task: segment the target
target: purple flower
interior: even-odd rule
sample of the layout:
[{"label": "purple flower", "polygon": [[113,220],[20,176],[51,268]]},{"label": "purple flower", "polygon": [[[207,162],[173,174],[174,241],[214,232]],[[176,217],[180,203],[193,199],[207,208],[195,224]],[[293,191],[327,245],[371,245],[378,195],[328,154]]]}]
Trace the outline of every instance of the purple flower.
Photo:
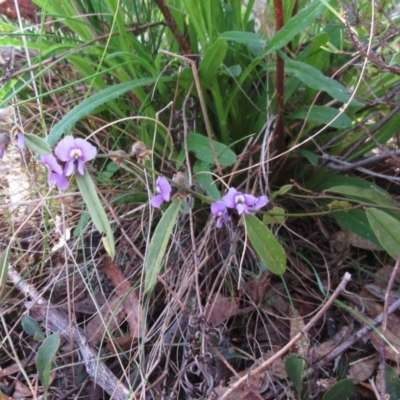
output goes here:
[{"label": "purple flower", "polygon": [[55,182],[60,190],[64,190],[68,188],[69,183],[64,173],[62,167],[58,163],[56,159],[53,155],[49,154],[42,154],[41,157],[42,162],[48,167],[49,171],[48,182],[49,186],[52,186]]},{"label": "purple flower", "polygon": [[235,188],[230,188],[226,195],[222,199],[222,200],[228,208],[235,208],[239,215],[243,214],[249,214],[254,207],[257,203],[257,198],[252,195],[248,195],[236,190]]},{"label": "purple flower", "polygon": [[227,208],[226,204],[222,201],[217,201],[211,204],[211,211],[214,216],[217,217],[216,222],[216,228],[220,228],[224,225],[223,224],[228,222],[229,220],[228,214],[227,212]]},{"label": "purple flower", "polygon": [[80,175],[84,175],[84,162],[94,159],[97,153],[97,149],[92,145],[86,141],[82,139],[78,138],[76,139],[72,136],[65,136],[58,144],[55,150],[55,153],[58,159],[66,163],[64,172],[67,177],[74,173],[78,173]]},{"label": "purple flower", "polygon": [[261,196],[257,198],[257,202],[251,208],[251,210],[257,211],[258,210],[265,206],[269,201],[268,197],[264,195]]},{"label": "purple flower", "polygon": [[25,138],[23,133],[22,132],[18,132],[17,134],[16,132],[15,138],[17,142],[17,145],[20,150],[23,150],[25,146]]},{"label": "purple flower", "polygon": [[158,177],[156,181],[156,187],[155,189],[156,195],[152,197],[151,201],[151,205],[156,208],[159,208],[164,201],[169,201],[170,199],[170,195],[172,190],[171,186],[168,181],[165,177]]}]

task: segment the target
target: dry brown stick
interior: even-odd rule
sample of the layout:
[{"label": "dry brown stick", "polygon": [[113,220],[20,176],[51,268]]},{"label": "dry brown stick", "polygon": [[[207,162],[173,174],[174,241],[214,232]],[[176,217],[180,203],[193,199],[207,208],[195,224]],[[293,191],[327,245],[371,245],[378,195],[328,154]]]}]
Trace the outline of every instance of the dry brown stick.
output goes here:
[{"label": "dry brown stick", "polygon": [[19,273],[13,267],[9,266],[8,273],[8,279],[12,281],[24,295],[33,300],[25,303],[26,308],[30,308],[33,303],[39,305],[43,312],[43,317],[45,318],[46,324],[51,330],[58,332],[68,340],[70,337],[70,331],[72,331],[72,336],[84,362],[88,374],[94,382],[104,389],[114,400],[126,400],[129,395],[129,390],[120,382],[103,362],[99,360],[97,352],[93,347],[89,345],[88,340],[79,328],[70,326],[67,316],[63,312],[56,309],[46,300],[40,294],[35,288],[24,280]]},{"label": "dry brown stick", "polygon": [[[390,279],[388,283],[387,288],[385,295],[385,299],[384,306],[382,313],[382,333],[384,337],[386,334],[387,326],[388,312],[389,306],[391,302],[391,291],[394,285],[395,279],[400,268],[400,255],[398,255],[397,261],[391,275]],[[386,393],[386,381],[385,377],[386,365],[386,358],[385,353],[386,345],[385,341],[382,337],[379,350],[379,386],[378,386],[381,397],[383,399]]]},{"label": "dry brown stick", "polygon": [[[288,343],[280,350],[271,357],[262,363],[251,371],[251,375],[257,375],[263,372],[270,366],[278,359],[280,358],[286,353],[315,325],[318,320],[324,316],[326,312],[341,293],[344,291],[347,284],[351,280],[351,275],[347,272],[346,272],[341,282],[331,296],[325,303],[318,312],[304,327],[301,331],[296,334],[289,343]],[[227,398],[245,382],[246,382],[248,378],[248,373],[238,380],[221,396],[219,400],[223,400]]]}]

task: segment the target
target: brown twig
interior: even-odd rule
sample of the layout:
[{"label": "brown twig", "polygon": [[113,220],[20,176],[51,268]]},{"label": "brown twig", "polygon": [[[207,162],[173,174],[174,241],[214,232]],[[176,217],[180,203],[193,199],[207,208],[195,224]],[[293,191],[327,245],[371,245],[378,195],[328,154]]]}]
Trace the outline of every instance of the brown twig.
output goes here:
[{"label": "brown twig", "polygon": [[154,0],[161,12],[164,16],[166,24],[171,31],[177,41],[180,48],[184,55],[188,57],[193,56],[193,52],[189,44],[184,35],[180,32],[172,15],[169,9],[164,0]]},{"label": "brown twig", "polygon": [[[251,373],[253,375],[257,375],[263,372],[277,360],[285,354],[315,325],[318,320],[324,316],[326,312],[341,293],[344,291],[347,284],[351,280],[351,275],[346,272],[341,282],[331,296],[321,308],[315,316],[305,325],[303,329],[299,332],[280,350],[271,357],[252,370]],[[225,400],[236,390],[248,379],[248,374],[239,379],[221,396],[219,400]]]},{"label": "brown twig", "polygon": [[98,352],[88,344],[88,340],[79,328],[75,327],[70,324],[66,315],[62,312],[52,306],[51,303],[44,299],[35,288],[22,278],[20,274],[11,266],[9,266],[8,273],[8,279],[12,281],[25,296],[31,298],[33,302],[25,302],[25,307],[30,308],[33,303],[39,306],[42,310],[46,325],[53,331],[58,332],[68,340],[70,336],[70,332],[85,364],[87,372],[91,379],[104,389],[114,400],[126,400],[129,396],[129,390],[120,382],[103,362],[98,357]]}]

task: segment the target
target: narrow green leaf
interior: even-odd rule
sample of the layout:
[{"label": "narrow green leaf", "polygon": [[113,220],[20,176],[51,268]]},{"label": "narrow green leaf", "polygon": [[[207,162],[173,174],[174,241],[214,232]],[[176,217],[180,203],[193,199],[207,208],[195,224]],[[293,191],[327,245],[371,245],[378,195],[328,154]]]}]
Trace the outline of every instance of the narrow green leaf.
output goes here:
[{"label": "narrow green leaf", "polygon": [[[212,150],[210,144],[209,140],[206,136],[195,133],[188,133],[188,150],[194,152],[198,160],[204,161],[210,165],[214,165],[215,164]],[[236,157],[235,153],[223,144],[215,141],[213,141],[217,156],[222,166],[226,166],[233,165],[236,161]]]},{"label": "narrow green leaf", "polygon": [[368,208],[366,212],[369,222],[381,245],[394,260],[398,260],[397,259],[400,253],[400,222],[396,219],[390,215],[378,209],[374,208]]},{"label": "narrow green leaf", "polygon": [[219,38],[213,45],[208,48],[201,62],[199,67],[199,71],[201,79],[201,82],[204,87],[208,87],[211,83],[216,75],[222,63],[227,51],[228,46],[224,39]]},{"label": "narrow green leaf", "polygon": [[31,336],[36,340],[41,341],[45,339],[45,336],[42,329],[40,325],[36,320],[29,316],[24,316],[22,319],[22,327],[25,332],[26,333]]},{"label": "narrow green leaf", "polygon": [[342,227],[362,238],[367,240],[379,247],[381,247],[380,243],[371,226],[369,222],[365,211],[363,210],[354,209],[349,211],[343,212],[334,212],[332,215]]},{"label": "narrow green leaf", "polygon": [[267,269],[271,271],[272,273],[280,275],[284,273],[286,269],[286,256],[284,250],[272,233],[258,218],[252,215],[246,215],[244,219],[246,226],[248,237],[255,250]]},{"label": "narrow green leaf", "polygon": [[[291,74],[297,78],[310,88],[320,91],[324,91],[334,98],[344,103],[348,102],[350,98],[350,95],[345,87],[335,80],[331,78],[324,76],[322,72],[308,64],[302,62],[291,60],[286,57],[285,60],[285,72]],[[350,105],[359,106],[363,104],[353,99]]]},{"label": "narrow green leaf", "polygon": [[94,224],[100,233],[104,233],[103,242],[107,252],[113,260],[115,256],[115,247],[112,229],[109,222],[103,206],[97,194],[94,183],[86,169],[83,176],[76,174],[76,181],[83,199],[92,218]]},{"label": "narrow green leaf", "polygon": [[51,370],[51,366],[60,344],[60,337],[58,331],[45,339],[42,344],[39,348],[36,358],[36,365],[39,376],[46,395],[48,390],[50,374]]},{"label": "narrow green leaf", "polygon": [[304,361],[300,358],[293,354],[286,357],[285,362],[285,369],[290,380],[293,384],[297,392],[299,398],[301,398],[302,384],[302,375],[303,365]]},{"label": "narrow green leaf", "polygon": [[6,246],[6,247],[3,251],[0,256],[0,298],[2,298],[4,294],[7,279],[9,264],[10,250],[10,246]]},{"label": "narrow green leaf", "polygon": [[145,78],[113,85],[101,91],[86,99],[81,103],[75,107],[63,117],[61,121],[54,125],[46,141],[51,145],[55,145],[62,135],[64,133],[69,131],[77,121],[94,111],[97,107],[122,95],[128,91],[136,88],[154,83],[157,78]]},{"label": "narrow green leaf", "polygon": [[367,203],[374,203],[382,206],[397,207],[397,204],[390,199],[390,195],[388,193],[382,192],[376,189],[366,189],[352,186],[340,185],[342,186],[337,186],[324,190],[324,193],[333,193],[349,197],[350,199],[354,199],[363,201]]},{"label": "narrow green leaf", "polygon": [[335,120],[330,126],[334,128],[343,129],[349,128],[353,125],[351,119],[344,114],[342,114],[338,117],[336,117],[340,114],[340,110],[331,107],[323,106],[312,106],[311,111],[309,106],[302,106],[297,110],[293,113],[292,113],[285,117],[288,119],[298,119],[303,120],[307,119],[307,121],[322,125],[323,125],[330,121]]},{"label": "narrow green leaf", "polygon": [[155,229],[147,252],[144,264],[145,278],[145,291],[150,292],[155,285],[157,277],[162,267],[162,261],[174,226],[178,217],[181,204],[179,200],[175,199],[165,212]]},{"label": "narrow green leaf", "polygon": [[345,379],[336,383],[324,394],[323,399],[324,400],[329,400],[348,399],[352,395],[354,386],[353,381],[350,379]]},{"label": "narrow green leaf", "polygon": [[277,32],[268,43],[262,56],[262,58],[281,48],[288,44],[295,36],[305,31],[314,21],[317,16],[323,11],[324,7],[319,0],[314,0],[308,6],[301,10],[284,25],[284,27]]},{"label": "narrow green leaf", "polygon": [[400,380],[397,371],[392,367],[388,365],[387,364],[385,370],[386,390],[386,394],[390,396],[389,398],[392,399],[400,399]]},{"label": "narrow green leaf", "polygon": [[257,55],[261,53],[264,48],[266,43],[264,39],[262,39],[260,35],[256,33],[240,31],[229,31],[221,33],[219,37],[225,39],[226,41],[230,41],[242,44],[247,46],[253,53]]},{"label": "narrow green leaf", "polygon": [[35,135],[29,134],[25,134],[24,137],[25,141],[25,145],[33,151],[39,154],[51,154],[52,150],[48,142],[45,140]]}]

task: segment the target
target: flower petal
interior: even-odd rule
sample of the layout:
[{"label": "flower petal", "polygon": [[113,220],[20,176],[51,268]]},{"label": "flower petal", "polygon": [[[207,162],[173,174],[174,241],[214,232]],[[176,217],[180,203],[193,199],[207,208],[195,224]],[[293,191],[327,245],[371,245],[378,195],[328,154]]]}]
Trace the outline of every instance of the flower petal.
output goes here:
[{"label": "flower petal", "polygon": [[20,133],[19,133],[15,136],[17,136],[17,145],[19,149],[23,150],[25,146],[25,139],[24,134]]},{"label": "flower petal", "polygon": [[217,218],[216,222],[216,226],[218,229],[222,227],[224,222],[223,218],[222,217],[218,217],[220,218]]},{"label": "flower petal", "polygon": [[77,173],[82,176],[84,175],[84,161],[83,163],[82,159],[78,159],[77,161],[76,159],[77,165]]},{"label": "flower petal", "polygon": [[59,174],[56,173],[52,171],[49,171],[48,180],[48,185],[51,186],[57,182],[59,177]]},{"label": "flower petal", "polygon": [[151,205],[156,208],[159,208],[164,201],[162,194],[160,194],[152,197],[151,201]]},{"label": "flower petal", "polygon": [[57,174],[62,174],[62,168],[58,163],[56,158],[51,154],[42,154],[41,157],[42,162],[53,172]]},{"label": "flower petal", "polygon": [[219,200],[211,204],[211,212],[214,216],[218,216],[220,212],[225,213],[226,211],[226,204],[222,201]]},{"label": "flower petal", "polygon": [[236,208],[236,203],[235,199],[237,195],[241,193],[242,192],[238,192],[235,188],[230,188],[228,192],[223,196],[222,200],[228,208]]},{"label": "flower petal", "polygon": [[247,205],[243,203],[239,203],[236,205],[236,209],[239,215],[244,214],[242,213],[247,214],[249,213]]},{"label": "flower petal", "polygon": [[164,201],[169,201],[170,199],[170,194],[172,190],[171,186],[168,181],[165,177],[158,177],[156,181],[156,185],[159,189],[161,194]]},{"label": "flower petal", "polygon": [[69,161],[68,161],[65,166],[64,172],[66,176],[68,176],[72,175],[75,171],[76,167],[75,166],[75,160],[73,159]]},{"label": "flower petal", "polygon": [[245,194],[244,197],[245,201],[243,202],[248,206],[254,206],[257,202],[257,198],[255,196],[251,195],[249,195]]},{"label": "flower petal", "polygon": [[63,173],[58,176],[57,185],[60,191],[61,190],[66,190],[68,188],[69,184],[69,182],[64,174]]},{"label": "flower petal", "polygon": [[[82,154],[80,158],[83,162],[85,162],[93,159],[96,157],[97,151],[96,147],[91,144],[85,140],[81,139],[82,138],[79,138],[75,139],[75,147],[80,149]],[[78,169],[79,171],[79,167],[78,165]]]},{"label": "flower petal", "polygon": [[65,137],[58,143],[58,144],[55,149],[55,153],[58,159],[62,161],[66,162],[71,160],[71,150],[75,148],[75,139],[70,135]]},{"label": "flower petal", "polygon": [[253,206],[254,210],[258,210],[265,206],[269,201],[268,197],[264,195],[259,197],[258,198],[256,204]]}]

